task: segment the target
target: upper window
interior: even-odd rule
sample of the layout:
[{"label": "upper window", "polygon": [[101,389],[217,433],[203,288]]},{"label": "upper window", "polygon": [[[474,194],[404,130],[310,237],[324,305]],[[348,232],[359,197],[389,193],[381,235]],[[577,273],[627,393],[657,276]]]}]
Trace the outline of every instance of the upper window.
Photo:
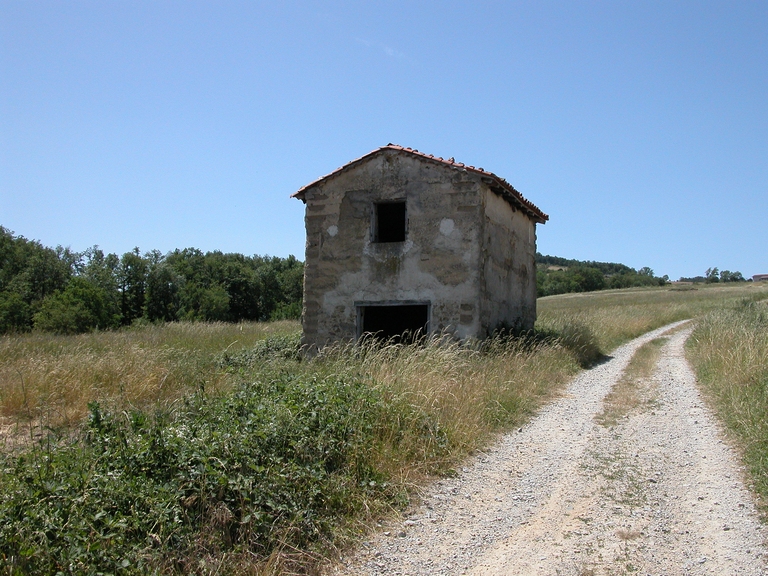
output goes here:
[{"label": "upper window", "polygon": [[394,242],[401,242],[405,241],[406,233],[406,203],[403,201],[383,202],[374,204],[373,225],[373,242],[383,243]]}]

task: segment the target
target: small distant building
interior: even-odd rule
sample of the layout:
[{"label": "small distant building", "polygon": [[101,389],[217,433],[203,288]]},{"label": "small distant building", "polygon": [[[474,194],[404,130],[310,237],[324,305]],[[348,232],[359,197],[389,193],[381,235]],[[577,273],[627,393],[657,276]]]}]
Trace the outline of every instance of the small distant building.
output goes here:
[{"label": "small distant building", "polygon": [[768,281],[768,274],[757,274],[752,277],[753,282],[766,281]]},{"label": "small distant building", "polygon": [[446,331],[461,339],[487,336],[499,327],[532,328],[536,318],[536,224],[544,224],[549,217],[503,179],[485,170],[389,143],[357,159],[298,190],[291,196],[305,202],[306,246],[302,324],[304,344],[318,347],[335,341],[355,339],[368,332],[390,337],[409,331],[427,334]]}]

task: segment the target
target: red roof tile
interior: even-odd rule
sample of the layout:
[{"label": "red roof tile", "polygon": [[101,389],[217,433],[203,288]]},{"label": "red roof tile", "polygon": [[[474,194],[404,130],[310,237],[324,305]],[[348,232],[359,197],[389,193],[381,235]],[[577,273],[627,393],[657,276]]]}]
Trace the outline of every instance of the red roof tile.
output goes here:
[{"label": "red roof tile", "polygon": [[526,211],[533,219],[540,223],[545,222],[550,218],[535,205],[526,199],[510,184],[504,179],[491,172],[455,161],[453,157],[446,159],[423,153],[415,149],[404,147],[390,143],[349,162],[343,166],[303,187],[290,196],[304,201],[304,195],[307,190],[354,167],[373,156],[387,150],[405,153],[439,164],[479,174],[488,179],[492,189],[511,204]]}]

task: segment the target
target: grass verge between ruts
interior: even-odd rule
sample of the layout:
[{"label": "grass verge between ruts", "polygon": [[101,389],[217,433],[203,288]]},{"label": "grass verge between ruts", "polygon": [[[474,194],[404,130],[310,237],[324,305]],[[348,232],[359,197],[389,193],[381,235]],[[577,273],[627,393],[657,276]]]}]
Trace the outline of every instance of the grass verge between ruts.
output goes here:
[{"label": "grass verge between ruts", "polygon": [[598,423],[607,427],[616,425],[620,419],[626,417],[634,410],[640,407],[653,405],[654,399],[653,387],[650,380],[660,354],[662,346],[669,340],[665,337],[660,337],[647,342],[636,351],[619,380],[605,397],[602,411],[594,418]]}]

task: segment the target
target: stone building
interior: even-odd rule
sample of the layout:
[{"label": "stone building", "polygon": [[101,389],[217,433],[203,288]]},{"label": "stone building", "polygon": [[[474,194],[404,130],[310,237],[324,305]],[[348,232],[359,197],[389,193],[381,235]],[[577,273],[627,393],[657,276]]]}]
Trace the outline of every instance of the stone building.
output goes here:
[{"label": "stone building", "polygon": [[549,217],[515,190],[507,181],[486,170],[391,144],[366,154],[300,189],[291,196],[305,202],[306,247],[302,325],[305,345],[322,346],[333,341],[354,339],[369,331],[389,338],[407,331],[430,333],[448,331],[458,338],[484,338],[499,327],[532,328],[536,317],[536,223],[544,224]]}]

